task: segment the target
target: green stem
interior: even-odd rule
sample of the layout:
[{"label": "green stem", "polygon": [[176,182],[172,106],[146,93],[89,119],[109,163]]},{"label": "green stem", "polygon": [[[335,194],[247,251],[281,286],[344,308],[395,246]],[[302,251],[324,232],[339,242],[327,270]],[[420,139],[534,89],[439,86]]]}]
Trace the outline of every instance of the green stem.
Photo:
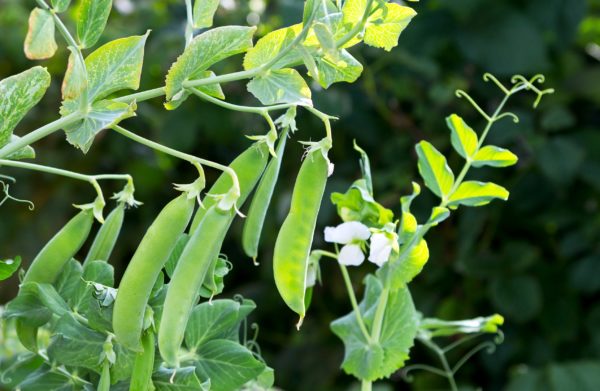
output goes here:
[{"label": "green stem", "polygon": [[185,0],[186,10],[187,23],[186,25],[185,36],[186,42],[185,47],[187,48],[191,42],[193,38],[194,31],[193,20],[193,16],[192,5],[191,0]]},{"label": "green stem", "polygon": [[17,140],[6,145],[0,149],[0,158],[4,158],[17,151],[71,124],[80,120],[85,116],[80,113],[75,112],[50,123],[29,133]]},{"label": "green stem", "polygon": [[364,337],[368,344],[371,344],[372,339],[364,322],[364,320],[360,311],[354,291],[348,271],[345,265],[338,262],[345,284],[349,298],[359,326]]},{"label": "green stem", "polygon": [[458,388],[454,378],[454,373],[450,367],[448,362],[442,349],[429,340],[425,339],[420,339],[420,341],[435,353],[439,359],[442,365],[444,371],[444,375],[447,379],[450,385],[451,391],[458,391]]},{"label": "green stem", "polygon": [[347,33],[339,40],[336,43],[336,47],[340,48],[347,44],[350,41],[359,33],[363,30],[370,15],[370,11],[374,0],[368,0],[365,8],[365,12],[362,17],[360,22],[354,25],[352,29]]},{"label": "green stem", "polygon": [[371,391],[372,389],[372,381],[362,380],[361,385],[361,391]]},{"label": "green stem", "polygon": [[190,89],[191,92],[200,98],[214,104],[230,110],[241,112],[258,114],[263,116],[270,111],[284,110],[297,105],[293,104],[280,104],[268,106],[246,106],[233,104],[225,101],[220,100],[200,91],[196,89]]}]

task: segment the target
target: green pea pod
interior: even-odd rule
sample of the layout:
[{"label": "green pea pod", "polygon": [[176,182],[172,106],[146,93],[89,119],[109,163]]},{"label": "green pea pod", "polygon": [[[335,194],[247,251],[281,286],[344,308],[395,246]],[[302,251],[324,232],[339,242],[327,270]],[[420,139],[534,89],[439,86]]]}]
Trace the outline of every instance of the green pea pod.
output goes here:
[{"label": "green pea pod", "polygon": [[[236,172],[240,186],[240,196],[238,200],[238,208],[244,203],[265,170],[269,154],[267,144],[263,142],[259,142],[254,144],[237,157],[229,166]],[[224,172],[215,182],[207,194],[223,194],[230,190],[232,183],[230,176]],[[191,225],[190,232],[194,232],[207,212],[216,202],[216,198],[208,196],[204,198],[203,202],[204,208],[199,208]]]},{"label": "green pea pod", "polygon": [[31,326],[24,323],[22,319],[17,319],[16,322],[15,327],[17,335],[21,343],[24,347],[32,352],[37,353],[38,349],[37,338],[38,331],[38,327]]},{"label": "green pea pod", "polygon": [[109,391],[110,389],[110,365],[108,361],[106,361],[103,363],[101,376],[97,387],[97,391]]},{"label": "green pea pod", "polygon": [[141,351],[142,347],[140,342],[142,335],[146,306],[156,280],[173,249],[178,239],[188,225],[194,208],[194,200],[189,200],[185,192],[167,204],[159,214],[147,231],[132,258],[121,280],[115,301],[113,313],[113,327],[117,341],[132,350]]},{"label": "green pea pod", "polygon": [[150,329],[144,332],[142,337],[143,353],[137,353],[133,367],[129,390],[132,391],[147,391],[154,388],[151,384],[151,378],[154,366],[155,350],[155,333]]},{"label": "green pea pod", "polygon": [[107,262],[113,250],[121,230],[124,218],[124,213],[125,209],[124,204],[119,203],[117,207],[110,213],[101,227],[98,232],[84,261],[84,265],[92,261],[99,260]]},{"label": "green pea pod", "polygon": [[291,309],[300,315],[299,328],[305,315],[306,310],[305,305],[306,279],[308,268],[308,261],[318,214],[323,196],[328,175],[328,161],[323,155],[321,147],[308,153],[300,169],[293,192],[290,211],[283,224],[276,240],[273,259],[275,283],[282,298]]},{"label": "green pea pod", "polygon": [[184,338],[185,329],[191,312],[198,298],[198,294],[209,268],[214,260],[218,257],[224,238],[235,215],[233,210],[223,211],[216,206],[210,208],[195,231],[194,231],[177,264],[166,295],[159,329],[158,344],[161,355],[166,362],[171,365],[177,365],[177,354]]},{"label": "green pea pod", "polygon": [[258,186],[249,209],[244,225],[242,239],[243,248],[246,254],[251,257],[256,261],[261,234],[266,216],[278,178],[287,138],[287,128],[281,134],[276,153],[277,157],[271,160]]}]

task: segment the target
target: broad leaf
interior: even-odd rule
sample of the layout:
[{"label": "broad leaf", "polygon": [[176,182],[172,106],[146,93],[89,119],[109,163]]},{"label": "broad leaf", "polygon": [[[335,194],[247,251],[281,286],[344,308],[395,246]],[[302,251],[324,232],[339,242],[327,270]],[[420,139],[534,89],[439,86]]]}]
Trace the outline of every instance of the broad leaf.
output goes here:
[{"label": "broad leaf", "polygon": [[38,66],[36,66],[19,74],[12,76],[0,81],[0,148],[4,146],[11,140],[11,136],[14,129],[31,108],[35,106],[43,96],[50,84],[50,76],[46,69]]},{"label": "broad leaf", "polygon": [[289,68],[283,69],[271,70],[252,79],[247,85],[248,91],[252,93],[264,105],[271,105],[279,103],[289,103],[307,106],[312,106],[311,91],[303,78],[295,69]]},{"label": "broad leaf", "polygon": [[202,345],[198,351],[199,359],[195,362],[196,368],[196,372],[200,378],[211,380],[211,391],[235,391],[249,381],[254,379],[263,372],[266,367],[264,363],[256,359],[253,353],[245,347],[236,342],[229,340],[214,340]]},{"label": "broad leaf", "polygon": [[454,176],[448,165],[445,157],[432,145],[426,141],[422,141],[416,145],[416,150],[418,157],[418,169],[427,187],[440,198],[447,196],[454,184]]},{"label": "broad leaf", "polygon": [[207,28],[213,26],[213,19],[216,12],[219,6],[220,0],[195,0],[193,11],[193,22],[194,28]]},{"label": "broad leaf", "polygon": [[85,61],[88,75],[88,97],[91,102],[96,101],[113,93],[125,89],[130,89],[137,90],[139,86],[143,62],[144,52],[144,48],[149,32],[144,35],[123,38],[112,41],[100,47],[88,56]]},{"label": "broad leaf", "polygon": [[202,384],[195,372],[195,367],[183,367],[175,369],[169,369],[161,367],[157,371],[153,373],[152,381],[156,391],[210,391],[210,384],[207,386]]},{"label": "broad leaf", "polygon": [[82,280],[83,270],[81,263],[74,259],[71,259],[64,267],[54,284],[58,292],[69,304],[73,309],[73,304],[76,299],[79,285]]},{"label": "broad leaf", "polygon": [[358,221],[370,227],[375,227],[380,228],[393,221],[394,217],[393,212],[375,201],[372,195],[369,191],[365,178],[354,182],[345,194],[335,192],[331,194],[331,201],[337,208],[338,214],[344,222],[353,221]]},{"label": "broad leaf", "polygon": [[212,29],[195,37],[183,53],[170,68],[166,78],[166,97],[167,101],[172,100],[176,95],[183,91],[183,82],[189,80],[198,79],[209,67],[218,62],[233,55],[245,52],[252,46],[252,37],[255,31],[256,27],[230,26],[225,26]]},{"label": "broad leaf", "polygon": [[69,6],[71,2],[71,0],[51,0],[51,3],[54,10],[59,13],[66,11]]},{"label": "broad leaf", "polygon": [[[135,102],[129,104],[107,100],[102,100],[94,103],[84,119],[64,129],[69,143],[82,150],[83,153],[87,153],[92,144],[95,137],[100,131],[119,123],[122,120],[134,116],[136,107]],[[77,103],[73,101],[66,101],[61,109],[62,116],[67,115],[77,110]]]},{"label": "broad leaf", "polygon": [[360,22],[366,10],[368,0],[345,0],[342,10],[344,23],[352,26]]},{"label": "broad leaf", "polygon": [[77,36],[82,48],[88,48],[96,44],[104,31],[112,6],[112,0],[81,0],[77,18]]},{"label": "broad leaf", "polygon": [[466,124],[462,118],[455,114],[451,114],[446,120],[447,124],[451,131],[451,142],[455,150],[465,159],[472,158],[474,153],[477,151],[478,143],[478,138],[476,133]]},{"label": "broad leaf", "polygon": [[[352,83],[356,81],[363,71],[363,67],[361,63],[352,56],[345,50],[341,50],[336,57],[326,53],[325,55],[316,59],[316,65],[318,72],[318,76],[317,80],[323,88],[327,88],[334,83],[341,82],[345,82]],[[311,77],[314,77],[311,71]]]},{"label": "broad leaf", "polygon": [[475,167],[489,166],[496,167],[505,167],[513,165],[517,163],[518,157],[510,151],[496,146],[485,146],[479,150],[474,157],[472,165]]},{"label": "broad leaf", "polygon": [[68,311],[68,307],[64,301],[49,284],[40,284],[33,282],[22,284],[17,295],[7,306],[4,315],[7,318],[18,318],[24,321],[27,325],[35,327],[41,326],[49,321],[53,312],[61,315]]},{"label": "broad leaf", "polygon": [[412,8],[403,6],[393,3],[389,3],[385,5],[386,10],[379,9],[370,16],[367,23],[364,38],[365,44],[390,51],[393,47],[397,46],[399,37],[401,33],[407,26],[416,13]]},{"label": "broad leaf", "polygon": [[85,63],[77,53],[75,48],[69,47],[71,53],[68,59],[68,64],[63,81],[61,91],[63,100],[69,100],[76,99],[88,88],[88,81]]},{"label": "broad leaf", "polygon": [[451,208],[455,208],[460,205],[471,206],[480,206],[485,205],[495,199],[500,199],[505,201],[508,199],[509,193],[506,189],[493,183],[487,183],[475,181],[467,181],[462,183],[454,193],[450,196],[448,206]]},{"label": "broad leaf", "polygon": [[19,383],[17,389],[21,391],[74,391],[76,386],[72,379],[64,375],[53,370],[49,366],[44,365],[29,375],[23,382]]},{"label": "broad leaf", "polygon": [[[277,56],[279,52],[288,47],[299,33],[302,29],[302,25],[298,24],[289,27],[276,30],[269,33],[257,41],[256,45],[245,54],[243,65],[245,70],[253,69],[267,63]],[[270,68],[273,70],[278,69],[301,59],[301,55],[296,51],[292,50]]]},{"label": "broad leaf", "polygon": [[[6,157],[6,159],[11,160],[32,159],[36,157],[35,150],[30,146],[26,146],[14,152]],[[10,141],[11,143],[16,142],[21,138],[13,134],[11,137]]]},{"label": "broad leaf", "polygon": [[[379,343],[368,342],[360,330],[354,311],[331,323],[331,330],[343,341],[345,348],[344,360],[342,366],[345,372],[358,378],[372,381],[389,376],[402,367],[409,356],[409,351],[414,343],[418,328],[418,317],[410,293],[406,287],[389,293]],[[372,326],[375,310],[383,289],[381,282],[371,274],[366,277],[366,287],[364,297],[359,306],[368,329]]]},{"label": "broad leaf", "polygon": [[[392,261],[378,272],[378,275],[382,275],[389,279],[391,283],[391,289],[399,289],[403,288],[417,276],[423,269],[429,258],[429,251],[427,243],[424,239],[421,239],[418,244],[413,247],[404,257]],[[402,254],[402,247],[400,251]]]},{"label": "broad leaf", "polygon": [[55,27],[54,20],[50,11],[38,8],[34,8],[30,14],[28,31],[25,40],[24,47],[24,51],[28,59],[35,60],[41,60],[50,58],[56,53],[57,45],[55,38]]},{"label": "broad leaf", "polygon": [[5,280],[9,278],[17,271],[21,264],[21,257],[16,257],[13,259],[0,260],[0,281]]}]

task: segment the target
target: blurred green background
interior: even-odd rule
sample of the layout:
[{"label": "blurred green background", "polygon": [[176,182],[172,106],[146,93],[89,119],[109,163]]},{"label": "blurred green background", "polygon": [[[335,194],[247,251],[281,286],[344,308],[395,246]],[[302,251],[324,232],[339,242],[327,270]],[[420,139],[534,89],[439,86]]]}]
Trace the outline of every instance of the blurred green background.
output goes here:
[{"label": "blurred green background", "polygon": [[[556,93],[544,99],[538,110],[532,111],[533,97],[523,94],[509,104],[522,120],[518,125],[503,121],[493,130],[490,141],[513,150],[521,157],[518,166],[507,170],[479,172],[512,191],[509,203],[496,202],[485,208],[463,209],[428,235],[432,256],[424,272],[411,285],[417,307],[426,315],[458,320],[497,312],[504,315],[506,340],[493,355],[477,354],[457,376],[464,389],[502,390],[600,390],[600,0],[425,0],[411,4],[419,13],[401,37],[399,47],[388,53],[364,47],[351,50],[365,65],[364,73],[355,85],[338,84],[323,92],[315,85],[314,96],[316,107],[341,119],[334,123],[334,146],[331,157],[337,168],[327,191],[343,191],[360,173],[356,153],[351,150],[353,138],[371,155],[376,197],[386,206],[398,212],[400,196],[410,191],[410,181],[417,178],[414,144],[425,137],[448,154],[451,150],[444,118],[455,111],[480,130],[481,120],[465,101],[454,97],[455,88],[466,89],[490,112],[502,97],[493,85],[481,82],[481,75],[488,70],[507,83],[511,75],[543,73]],[[342,344],[329,332],[329,322],[351,310],[338,269],[332,264],[322,263],[324,286],[316,289],[312,309],[300,333],[293,326],[297,320],[279,298],[272,281],[271,257],[275,234],[284,217],[302,152],[300,144],[293,142],[285,158],[282,176],[266,225],[259,268],[243,255],[240,244],[241,220],[235,223],[224,251],[236,267],[226,280],[226,295],[241,293],[259,304],[253,320],[260,324],[259,342],[268,363],[276,369],[277,385],[286,390],[344,390],[352,388],[351,379],[338,370],[343,355]],[[133,174],[142,207],[128,212],[120,244],[111,261],[120,273],[156,212],[175,194],[170,184],[194,180],[194,168],[105,131],[98,137],[87,157],[69,146],[59,133],[36,144],[39,162],[90,174],[114,172]],[[124,126],[166,145],[226,164],[250,144],[244,135],[264,132],[267,128],[260,117],[230,112],[191,98],[175,112],[164,111],[161,99],[140,103],[137,118],[125,121]],[[4,258],[21,254],[26,264],[74,212],[70,204],[90,202],[95,194],[87,185],[51,176],[6,169],[19,180],[11,189],[15,196],[32,200],[37,208],[31,213],[23,204],[7,203],[0,208],[0,253]],[[147,47],[142,90],[162,85],[166,71],[182,49],[185,12],[183,1],[117,0],[103,40],[152,31]],[[218,13],[217,25],[260,22],[259,35],[300,19],[302,2],[298,0],[228,0]],[[0,79],[35,65],[26,59],[22,50],[28,15],[35,1],[0,0]],[[57,118],[61,80],[68,53],[63,46],[53,60],[44,63],[54,76],[52,87],[40,105],[19,125],[16,134],[23,134]],[[411,385],[394,375],[383,390],[430,390],[447,388],[438,378],[417,373]],[[321,138],[322,125],[302,112],[294,141]],[[328,199],[323,204],[315,246],[322,246],[322,227],[339,223]],[[226,95],[236,102],[256,104],[241,82],[224,86]],[[14,297],[18,280],[14,277],[0,286],[0,303]],[[415,362],[438,363],[419,345],[412,353]],[[240,58],[221,64],[218,73],[239,70]],[[370,267],[351,271],[356,287]],[[424,212],[434,200],[426,194],[416,207]],[[106,183],[105,194],[119,190],[120,185]],[[460,162],[453,154],[450,163],[455,168]]]}]

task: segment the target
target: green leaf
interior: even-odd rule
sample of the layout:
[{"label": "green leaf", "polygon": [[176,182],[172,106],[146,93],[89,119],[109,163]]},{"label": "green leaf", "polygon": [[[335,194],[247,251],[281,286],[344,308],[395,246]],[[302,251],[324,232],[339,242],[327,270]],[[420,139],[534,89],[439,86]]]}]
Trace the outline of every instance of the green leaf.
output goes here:
[{"label": "green leaf", "polygon": [[48,284],[40,284],[33,282],[22,284],[16,298],[9,302],[4,313],[5,318],[18,318],[23,320],[28,325],[35,327],[41,326],[50,320],[53,312],[59,315],[62,315],[69,310],[68,306],[52,286]]},{"label": "green leaf", "polygon": [[234,391],[238,390],[247,382],[254,379],[263,372],[266,367],[264,363],[256,359],[253,353],[245,347],[236,342],[229,340],[213,340],[202,345],[198,351],[199,358],[196,362],[196,372],[200,378],[211,379],[211,391]]},{"label": "green leaf", "polygon": [[225,26],[212,29],[195,37],[182,55],[180,55],[170,69],[167,75],[165,88],[167,101],[172,100],[175,96],[183,91],[183,82],[189,80],[193,80],[201,77],[204,71],[214,64],[224,59],[237,54],[242,53],[252,47],[252,38],[256,29],[255,27],[232,26]]},{"label": "green leaf", "polygon": [[50,84],[50,75],[45,68],[37,66],[18,74],[0,81],[0,148],[4,146],[11,140],[11,136],[14,129],[31,108],[35,106],[44,95]]},{"label": "green leaf", "polygon": [[446,118],[446,122],[451,131],[451,142],[455,150],[465,159],[472,158],[478,147],[478,138],[476,133],[466,124],[462,118],[455,114],[453,114]]},{"label": "green leaf", "polygon": [[365,44],[390,51],[393,47],[397,46],[400,34],[405,29],[416,13],[412,8],[403,6],[393,3],[389,3],[385,5],[385,9],[379,9],[370,16],[367,23],[364,38]]},{"label": "green leaf", "polygon": [[410,195],[404,196],[402,196],[400,200],[403,213],[404,212],[410,212],[410,208],[413,201],[421,192],[421,188],[419,184],[415,182],[412,182],[412,185],[413,191]]},{"label": "green leaf", "polygon": [[85,264],[83,268],[83,273],[82,277],[84,281],[96,283],[106,286],[110,287],[114,287],[114,268],[107,262],[97,260],[99,261],[92,261]]},{"label": "green leaf", "polygon": [[416,150],[418,157],[418,169],[427,187],[440,198],[446,197],[454,185],[454,176],[450,168],[447,163],[446,158],[432,145],[426,141],[422,141],[416,145]]},{"label": "green leaf", "polygon": [[175,369],[170,369],[161,367],[158,371],[154,372],[152,380],[157,391],[208,391],[211,387],[205,388],[199,379],[195,372],[195,367],[183,367]]},{"label": "green leaf", "polygon": [[331,202],[336,205],[338,214],[344,222],[353,221],[358,221],[370,227],[375,227],[380,228],[393,221],[394,217],[393,212],[375,201],[368,188],[368,185],[365,179],[361,179],[354,182],[345,194],[335,192],[331,194]]},{"label": "green leaf", "polygon": [[[276,30],[269,33],[257,41],[256,45],[246,53],[243,63],[244,69],[248,70],[256,68],[267,63],[276,57],[280,51],[289,46],[302,29],[302,24],[297,24],[292,26]],[[301,59],[300,53],[296,50],[292,50],[270,68],[273,70],[280,69]]]},{"label": "green leaf", "polygon": [[81,264],[76,259],[71,259],[65,266],[55,282],[55,286],[57,291],[69,304],[72,307],[78,293],[78,287],[82,281],[83,269]]},{"label": "green leaf", "polygon": [[472,165],[475,167],[489,166],[496,167],[505,167],[513,165],[517,163],[518,157],[510,151],[496,146],[484,146],[474,156]]},{"label": "green leaf", "polygon": [[[342,366],[345,372],[358,378],[372,381],[389,376],[402,367],[409,356],[409,351],[413,344],[418,330],[418,317],[410,293],[406,287],[389,293],[379,343],[371,343],[367,341],[360,330],[355,314],[351,312],[345,316],[331,323],[331,329],[344,343],[345,349],[344,360]],[[365,294],[359,306],[360,311],[368,327],[372,325],[376,306],[383,290],[382,283],[372,275],[367,275]]]},{"label": "green leaf", "polygon": [[[391,289],[402,289],[418,275],[423,269],[429,258],[429,251],[427,243],[424,239],[421,239],[418,244],[413,247],[404,257],[394,260],[378,271],[378,276],[384,276],[390,280],[391,284]],[[402,249],[400,251],[402,254]]]},{"label": "green leaf", "polygon": [[[117,124],[124,119],[134,116],[136,107],[135,102],[129,104],[107,100],[102,100],[93,103],[90,110],[82,120],[64,129],[69,143],[78,148],[84,153],[87,153],[92,144],[95,137],[101,130],[109,128]],[[76,111],[78,107],[77,103],[73,101],[66,101],[61,108],[61,114],[64,116]]]},{"label": "green leaf", "polygon": [[234,300],[222,299],[202,303],[194,308],[187,326],[185,334],[185,343],[189,350],[197,350],[204,344],[216,339],[231,339],[238,340],[237,334],[240,324],[256,307],[255,303],[250,300],[244,300],[242,304]]},{"label": "green leaf", "polygon": [[332,32],[327,24],[320,22],[316,22],[318,23],[314,23],[312,27],[315,35],[322,48],[326,51],[331,51],[337,49],[335,39]]},{"label": "green leaf", "polygon": [[144,35],[128,37],[114,40],[98,48],[86,58],[85,63],[88,75],[88,98],[90,102],[99,100],[115,92],[125,89],[130,89],[137,90],[139,86],[143,62],[144,52],[144,48],[149,32]]},{"label": "green leaf", "polygon": [[485,205],[496,199],[500,199],[505,201],[508,199],[509,193],[506,189],[493,183],[487,183],[475,181],[467,181],[462,183],[454,193],[450,196],[448,204],[449,208],[455,208],[460,205],[471,206],[480,206]]},{"label": "green leaf", "polygon": [[366,10],[368,0],[345,0],[342,10],[343,16],[343,22],[352,26],[360,22]]},{"label": "green leaf", "polygon": [[[34,149],[30,146],[26,146],[14,152],[6,157],[6,159],[11,160],[31,159],[35,158],[36,154]],[[13,134],[11,137],[10,141],[11,143],[16,142],[21,138]]]},{"label": "green leaf", "polygon": [[51,0],[52,8],[58,13],[60,13],[66,11],[69,6],[71,2],[71,0]]},{"label": "green leaf", "polygon": [[442,207],[434,207],[431,214],[429,219],[428,220],[428,224],[431,224],[431,226],[435,226],[447,219],[450,215],[450,211],[446,208]]},{"label": "green leaf", "polygon": [[289,103],[307,106],[312,106],[311,91],[303,78],[295,69],[289,68],[283,69],[271,70],[252,79],[247,85],[248,91],[252,93],[264,105],[271,105],[279,103]]},{"label": "green leaf", "polygon": [[77,36],[82,48],[88,48],[96,44],[104,31],[112,6],[112,0],[81,0],[77,17]]},{"label": "green leaf", "polygon": [[17,256],[13,259],[0,260],[0,281],[5,280],[11,277],[19,268],[21,264],[21,258]]},{"label": "green leaf", "polygon": [[68,64],[63,81],[61,91],[63,100],[73,100],[79,98],[88,86],[88,81],[86,68],[85,64],[77,52],[77,48],[69,47],[71,53],[68,59]]},{"label": "green leaf", "polygon": [[44,365],[29,375],[23,382],[19,383],[17,389],[21,391],[71,391],[75,390],[75,385],[71,378],[57,372],[48,366]]},{"label": "green leaf", "polygon": [[57,48],[57,44],[55,40],[55,27],[54,20],[50,11],[38,8],[34,8],[31,13],[29,19],[29,26],[24,45],[24,51],[28,59],[35,60],[41,60],[51,58],[56,52]]},{"label": "green leaf", "polygon": [[[318,72],[318,76],[317,80],[323,88],[327,88],[334,83],[341,82],[354,83],[362,73],[363,67],[361,63],[352,56],[345,50],[340,50],[335,57],[329,54],[316,58],[316,64]],[[314,77],[310,71],[311,78]]]},{"label": "green leaf", "polygon": [[[218,99],[225,99],[225,96],[221,88],[220,84],[216,83],[214,84],[210,84],[197,87],[195,89],[208,95],[214,97]],[[177,94],[169,101],[165,103],[165,107],[169,110],[173,110],[180,106],[190,95],[191,93],[190,89],[186,89],[181,91]],[[197,78],[202,79],[216,76],[213,71],[203,71],[198,73]]]},{"label": "green leaf", "polygon": [[216,12],[219,6],[220,0],[196,0],[194,4],[193,11],[193,22],[194,28],[207,28],[213,26],[213,19]]}]

